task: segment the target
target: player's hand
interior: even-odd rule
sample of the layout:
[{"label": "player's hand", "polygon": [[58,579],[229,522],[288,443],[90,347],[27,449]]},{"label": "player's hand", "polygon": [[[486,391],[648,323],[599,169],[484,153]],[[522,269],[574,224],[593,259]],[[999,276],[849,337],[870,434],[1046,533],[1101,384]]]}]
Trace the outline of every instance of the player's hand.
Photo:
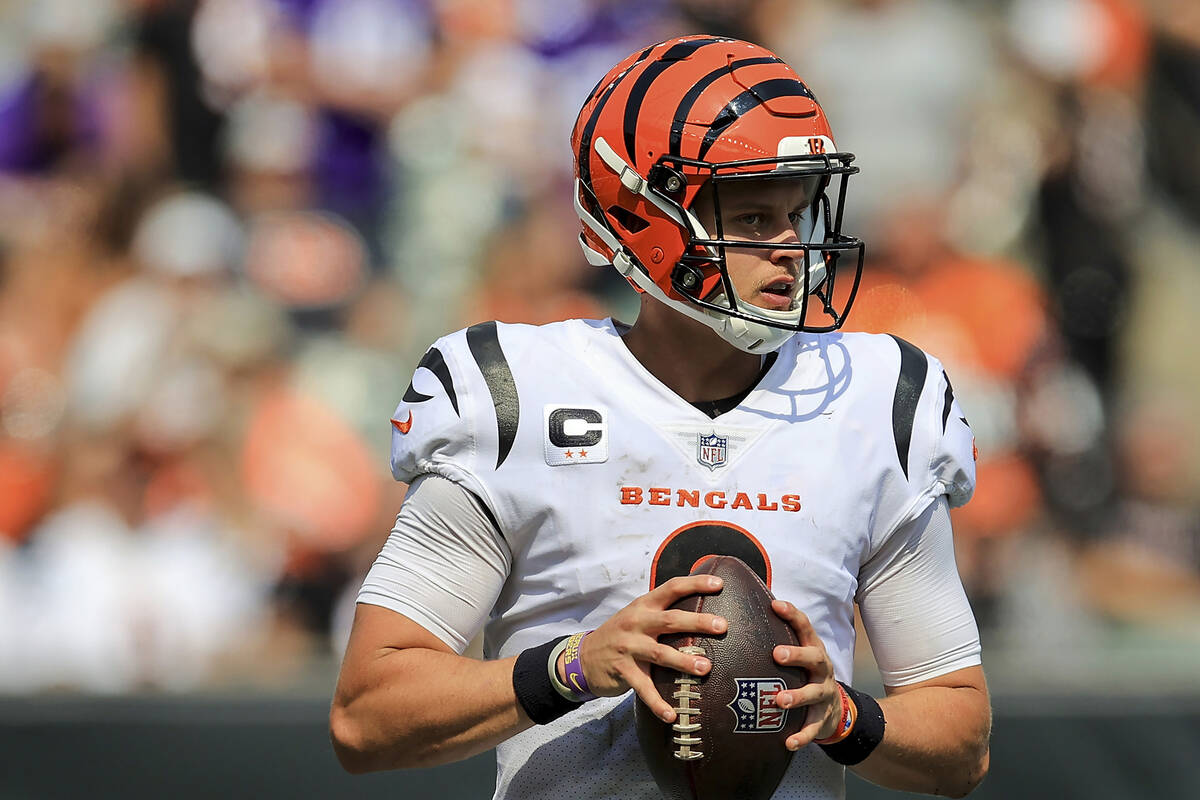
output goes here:
[{"label": "player's hand", "polygon": [[632,688],[657,717],[669,723],[674,722],[676,715],[672,706],[661,697],[651,678],[651,665],[657,665],[689,674],[701,676],[709,672],[712,664],[707,658],[686,654],[673,647],[658,642],[657,637],[663,634],[688,633],[721,634],[727,629],[727,620],[712,614],[687,612],[669,607],[688,595],[714,593],[720,589],[722,582],[718,576],[675,576],[632,602],[583,639],[580,652],[582,666],[590,691],[599,696],[617,696]]},{"label": "player's hand", "polygon": [[842,717],[841,697],[826,648],[806,615],[790,603],[776,599],[772,605],[773,611],[791,626],[800,642],[799,646],[776,646],[773,652],[774,659],[779,665],[804,668],[808,671],[810,682],[802,688],[780,692],[775,701],[783,708],[809,707],[807,721],[799,732],[788,738],[786,745],[790,750],[798,750],[815,740],[827,738],[835,734]]}]

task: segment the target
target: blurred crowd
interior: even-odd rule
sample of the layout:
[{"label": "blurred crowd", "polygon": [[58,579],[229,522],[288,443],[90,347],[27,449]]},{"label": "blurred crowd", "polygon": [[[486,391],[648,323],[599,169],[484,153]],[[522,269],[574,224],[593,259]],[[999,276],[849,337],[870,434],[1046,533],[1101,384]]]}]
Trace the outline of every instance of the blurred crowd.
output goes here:
[{"label": "blurred crowd", "polygon": [[587,267],[574,241],[568,132],[585,94],[626,53],[675,34],[705,32],[756,40],[789,59],[824,104],[842,148],[859,154],[845,228],[868,241],[866,273],[849,328],[897,333],[942,358],[977,437],[979,492],[955,518],[959,563],[989,647],[1080,652],[1130,634],[1200,644],[1200,361],[1194,350],[1200,319],[1200,5],[1189,0],[76,0],[0,0],[0,693],[62,689],[107,692],[223,686],[292,686],[340,652],[360,579],[388,532],[405,490],[387,472],[388,420],[420,355],[436,335],[485,319],[541,323],[574,316],[633,318],[637,298],[611,271]]}]

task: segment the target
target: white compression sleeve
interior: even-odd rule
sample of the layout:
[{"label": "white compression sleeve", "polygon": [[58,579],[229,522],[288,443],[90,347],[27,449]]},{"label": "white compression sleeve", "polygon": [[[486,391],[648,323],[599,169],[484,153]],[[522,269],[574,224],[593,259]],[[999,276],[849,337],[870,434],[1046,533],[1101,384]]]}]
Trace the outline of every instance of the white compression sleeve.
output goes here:
[{"label": "white compression sleeve", "polygon": [[857,603],[885,685],[895,687],[930,679],[955,670],[981,663],[978,629],[956,568],[951,521],[945,495],[932,502],[916,520],[896,532],[860,570]]},{"label": "white compression sleeve", "polygon": [[361,603],[385,607],[409,617],[461,653],[485,623],[511,568],[511,552],[478,497],[459,485],[437,475],[425,474],[413,480],[391,533],[365,579],[357,599]]}]

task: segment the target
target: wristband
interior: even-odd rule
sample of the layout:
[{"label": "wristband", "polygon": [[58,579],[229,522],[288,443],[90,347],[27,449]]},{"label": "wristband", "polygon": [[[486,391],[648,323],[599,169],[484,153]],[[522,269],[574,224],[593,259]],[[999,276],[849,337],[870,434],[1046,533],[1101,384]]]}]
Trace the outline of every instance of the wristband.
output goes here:
[{"label": "wristband", "polygon": [[838,740],[830,744],[819,744],[824,752],[835,762],[845,765],[855,765],[867,758],[883,739],[886,722],[878,702],[871,696],[855,690],[846,684],[839,681],[839,685],[856,710],[855,718],[848,732]]},{"label": "wristband", "polygon": [[837,728],[832,735],[824,739],[814,740],[816,744],[821,745],[834,744],[843,740],[848,736],[854,724],[857,714],[857,708],[850,700],[846,691],[839,682],[838,688],[841,705],[841,719]]},{"label": "wristband", "polygon": [[570,700],[556,689],[548,665],[553,669],[553,663],[548,661],[552,655],[557,659],[557,652],[568,637],[563,636],[541,645],[524,650],[517,658],[513,671],[512,682],[516,698],[530,720],[537,724],[548,724],[582,705],[582,701]]},{"label": "wristband", "polygon": [[[596,695],[590,691],[583,670],[581,660],[581,642],[591,631],[581,633],[576,633],[567,639],[564,651],[566,687],[573,694],[575,699],[582,701],[596,699]],[[557,679],[556,657],[552,664],[553,674]]]}]

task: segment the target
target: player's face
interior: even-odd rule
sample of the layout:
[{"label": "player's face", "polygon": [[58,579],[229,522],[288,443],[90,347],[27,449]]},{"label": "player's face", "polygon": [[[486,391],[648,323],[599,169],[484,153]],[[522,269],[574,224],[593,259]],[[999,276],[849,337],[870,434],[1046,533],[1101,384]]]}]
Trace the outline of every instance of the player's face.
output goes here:
[{"label": "player's face", "polygon": [[[795,245],[805,240],[817,178],[806,178],[727,181],[719,187],[719,199],[722,237],[726,239],[786,245]],[[784,248],[744,248],[726,247],[726,265],[734,289],[744,302],[766,309],[793,310],[804,287],[801,267],[804,262],[804,250]],[[706,186],[693,203],[692,210],[711,235],[716,236],[715,209],[711,188]]]}]

